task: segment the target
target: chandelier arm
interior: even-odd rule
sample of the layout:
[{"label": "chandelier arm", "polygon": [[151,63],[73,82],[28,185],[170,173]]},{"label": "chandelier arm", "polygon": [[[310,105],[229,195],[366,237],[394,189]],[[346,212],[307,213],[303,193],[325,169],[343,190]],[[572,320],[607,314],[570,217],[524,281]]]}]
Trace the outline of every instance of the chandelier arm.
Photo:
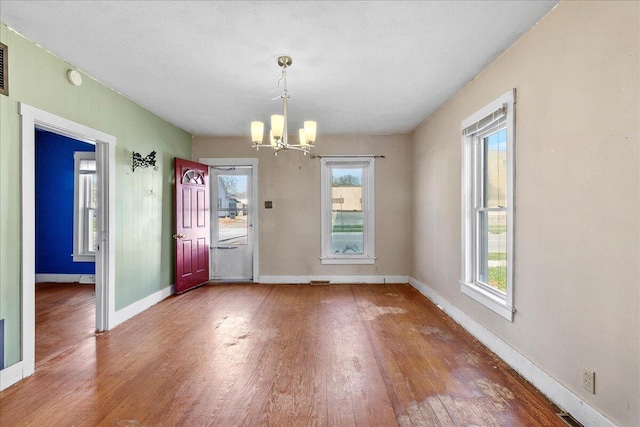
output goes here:
[{"label": "chandelier arm", "polygon": [[289,145],[285,148],[287,149],[299,151],[307,153],[311,152],[305,147],[303,147],[296,145]]},{"label": "chandelier arm", "polygon": [[291,148],[295,149],[296,147],[302,149],[306,148],[304,147],[315,148],[315,145],[309,145],[311,144],[306,145],[298,144],[288,144],[288,147]]},{"label": "chandelier arm", "polygon": [[287,150],[289,148],[283,145],[280,145],[276,148],[274,148],[274,155],[277,155],[277,153],[283,150]]}]

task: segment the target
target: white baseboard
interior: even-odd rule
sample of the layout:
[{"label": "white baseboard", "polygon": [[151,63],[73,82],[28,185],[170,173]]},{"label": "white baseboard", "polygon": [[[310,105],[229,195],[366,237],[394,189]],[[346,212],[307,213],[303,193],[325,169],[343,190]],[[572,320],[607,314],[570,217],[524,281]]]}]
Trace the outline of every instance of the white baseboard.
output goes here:
[{"label": "white baseboard", "polygon": [[278,275],[261,275],[259,278],[259,283],[268,284],[308,284],[312,281],[329,281],[333,284],[357,284],[361,283],[370,284],[399,283],[409,283],[409,276],[381,275],[332,275],[318,276]]},{"label": "white baseboard", "polygon": [[149,296],[130,305],[115,312],[110,320],[110,329],[111,329],[142,312],[154,305],[162,301],[174,293],[174,286],[171,285]]},{"label": "white baseboard", "polygon": [[94,275],[81,275],[79,281],[80,284],[95,284],[96,282],[96,276]]},{"label": "white baseboard", "polygon": [[77,282],[83,284],[95,284],[95,275],[79,274],[36,274],[35,279],[35,283],[75,283]]},{"label": "white baseboard", "polygon": [[408,282],[422,294],[428,298],[450,317],[480,341],[545,395],[558,406],[570,414],[586,427],[616,427],[616,425],[556,380],[550,376],[528,359],[488,329],[444,298],[427,285],[411,277]]},{"label": "white baseboard", "polygon": [[23,368],[23,362],[21,361],[1,370],[0,371],[0,391],[1,391],[11,386],[19,381],[23,379],[24,375]]}]

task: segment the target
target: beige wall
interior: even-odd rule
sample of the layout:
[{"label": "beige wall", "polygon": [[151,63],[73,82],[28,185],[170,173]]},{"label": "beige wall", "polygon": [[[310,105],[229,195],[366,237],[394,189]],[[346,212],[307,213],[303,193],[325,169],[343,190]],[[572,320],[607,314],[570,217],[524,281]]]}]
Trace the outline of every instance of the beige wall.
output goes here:
[{"label": "beige wall", "polygon": [[[363,154],[386,155],[385,159],[375,159],[375,245],[377,261],[375,265],[321,265],[320,260],[320,159],[312,159],[299,152],[282,152],[276,157],[268,147],[257,152],[251,148],[250,137],[212,137],[194,136],[192,159],[212,157],[223,158],[259,157],[259,211],[260,275],[408,275],[410,268],[411,214],[409,207],[411,203],[411,135],[357,135],[351,136],[319,135],[314,154]],[[264,209],[265,200],[273,200],[273,209]]]},{"label": "beige wall", "polygon": [[[621,426],[640,426],[640,384],[639,163],[639,2],[562,2],[527,34],[415,130],[413,137],[413,214],[412,277],[434,288],[439,294],[476,319],[589,404]],[[512,324],[462,294],[458,282],[460,271],[461,121],[511,88],[516,88],[515,305],[518,311]],[[591,395],[581,387],[581,364],[596,371],[596,395]]]}]

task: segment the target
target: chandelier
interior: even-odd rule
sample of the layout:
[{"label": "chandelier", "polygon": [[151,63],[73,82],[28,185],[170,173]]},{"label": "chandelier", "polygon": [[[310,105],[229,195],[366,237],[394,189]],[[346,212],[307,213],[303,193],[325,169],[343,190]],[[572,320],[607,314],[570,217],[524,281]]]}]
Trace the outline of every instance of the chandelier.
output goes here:
[{"label": "chandelier", "polygon": [[[283,105],[283,115],[271,115],[271,129],[269,133],[269,145],[274,151],[275,156],[280,150],[296,150],[304,152],[304,156],[313,148],[316,137],[316,121],[304,121],[304,128],[299,129],[299,144],[289,144],[288,139],[287,106],[289,96],[287,86],[286,73],[287,67],[291,67],[292,59],[288,56],[280,56],[277,61],[282,70],[280,80],[283,80],[283,93],[276,99],[281,98]],[[262,144],[264,133],[264,122],[254,121],[251,124],[251,134],[254,147],[259,150]]]}]

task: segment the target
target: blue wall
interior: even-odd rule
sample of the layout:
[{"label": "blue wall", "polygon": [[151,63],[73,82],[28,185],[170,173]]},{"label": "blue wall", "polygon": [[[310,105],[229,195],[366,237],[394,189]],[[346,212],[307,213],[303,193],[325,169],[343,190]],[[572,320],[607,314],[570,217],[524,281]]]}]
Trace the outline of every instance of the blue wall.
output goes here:
[{"label": "blue wall", "polygon": [[95,262],[73,262],[73,217],[74,195],[74,151],[94,151],[95,146],[45,131],[36,130],[36,175],[36,260],[36,274],[95,274]]}]

